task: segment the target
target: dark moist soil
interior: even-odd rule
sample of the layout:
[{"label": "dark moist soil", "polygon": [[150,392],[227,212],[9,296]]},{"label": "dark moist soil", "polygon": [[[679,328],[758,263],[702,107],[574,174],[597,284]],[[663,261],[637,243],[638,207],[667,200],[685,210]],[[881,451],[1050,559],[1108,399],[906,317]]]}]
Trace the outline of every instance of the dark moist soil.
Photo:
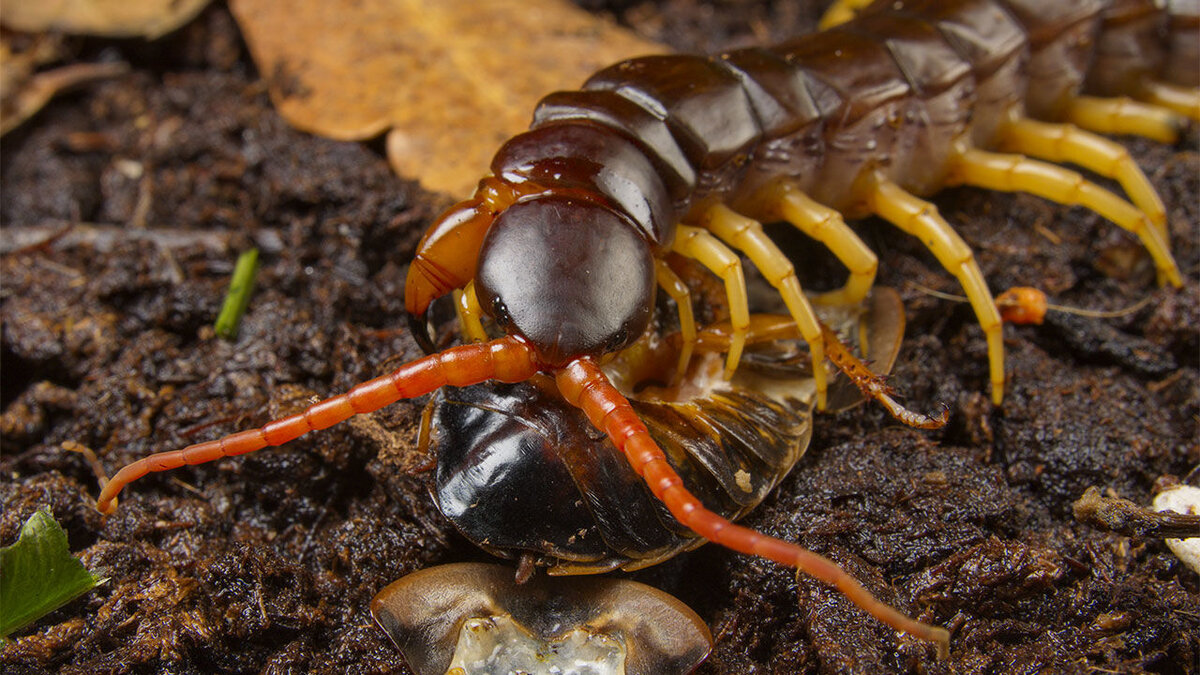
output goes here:
[{"label": "dark moist soil", "polygon": [[[411,571],[451,561],[488,560],[441,517],[427,494],[427,477],[410,473],[421,402],[402,404],[271,451],[145,478],[125,493],[120,510],[106,520],[93,509],[98,483],[85,456],[61,448],[68,441],[92,448],[109,474],[135,458],[266,422],[420,354],[404,325],[403,278],[417,238],[446,199],[390,174],[378,144],[338,143],[291,130],[273,111],[227,11],[218,5],[183,30],[154,43],[74,40],[81,60],[115,55],[134,64],[132,74],[61,98],[3,142],[2,433],[0,543],[7,545],[38,506],[49,506],[87,567],[110,581],[29,627],[0,656],[5,673],[407,672],[390,643],[372,624],[367,603],[385,584]],[[1194,137],[1181,148],[1124,140],[1169,206],[1172,243],[1186,281],[1184,289],[1160,289],[1138,241],[1084,210],[1060,208],[1035,198],[952,189],[936,202],[973,248],[993,290],[1026,284],[1046,289],[1061,304],[1108,310],[1150,301],[1120,319],[1098,320],[1053,313],[1044,326],[1005,327],[1009,390],[1001,408],[988,400],[984,338],[968,306],[925,296],[907,282],[957,292],[956,284],[914,240],[872,221],[858,228],[881,257],[880,283],[903,289],[910,325],[892,382],[920,410],[948,406],[952,422],[939,433],[901,429],[874,405],[819,418],[808,455],[746,525],[805,545],[834,559],[885,601],[953,632],[951,659],[938,664],[927,646],[878,625],[836,592],[778,566],[709,546],[635,575],[685,600],[710,624],[718,644],[700,673],[1194,672],[1200,653],[1198,581],[1159,540],[1129,539],[1074,522],[1070,505],[1090,485],[1145,505],[1159,483],[1179,479],[1199,463],[1198,225],[1200,168]],[[819,10],[804,3],[725,2],[702,7],[685,0],[654,6],[615,3],[621,20],[680,49],[710,50],[785,37],[812,28]],[[236,342],[217,339],[212,329],[237,253],[255,244],[264,252],[257,290]],[[811,287],[831,286],[839,273],[827,253],[779,228]]]}]

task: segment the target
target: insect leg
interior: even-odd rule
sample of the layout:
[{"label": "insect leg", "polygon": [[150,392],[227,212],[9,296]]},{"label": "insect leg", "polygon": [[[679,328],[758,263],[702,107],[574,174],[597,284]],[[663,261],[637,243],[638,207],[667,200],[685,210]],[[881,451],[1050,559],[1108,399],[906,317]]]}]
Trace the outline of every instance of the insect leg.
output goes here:
[{"label": "insect leg", "polygon": [[266,447],[281,445],[311,431],[328,428],[355,415],[374,411],[401,399],[421,396],[446,385],[467,386],[491,379],[517,383],[531,377],[539,370],[532,349],[517,338],[508,337],[485,343],[459,346],[408,363],[387,374],[358,385],[346,393],[317,403],[300,413],[269,423],[261,428],[244,431],[220,439],[192,445],[183,449],[152,454],[123,467],[103,488],[97,500],[97,510],[110,514],[115,508],[115,497],[125,486],[150,472],[164,471],[255,451]]},{"label": "insect leg", "polygon": [[682,341],[676,373],[673,380],[677,380],[686,371],[697,340],[697,331],[688,287],[674,272],[664,260],[656,259],[656,279],[658,284],[672,299],[676,305],[679,318]]},{"label": "insect leg", "polygon": [[949,635],[945,629],[919,622],[878,600],[856,580],[830,560],[790,542],[780,540],[732,523],[707,509],[688,491],[627,400],[612,385],[596,364],[588,357],[573,361],[555,375],[559,390],[567,401],[581,409],[596,428],[604,431],[617,448],[624,453],[634,471],[644,479],[652,492],[668,509],[677,520],[703,538],[736,551],[769,559],[796,569],[836,588],[861,608],[886,625],[937,645],[939,657],[944,659],[948,655]]},{"label": "insect leg", "polygon": [[860,303],[867,295],[873,285],[878,266],[878,258],[845,222],[842,214],[813,200],[794,186],[784,183],[763,197],[766,209],[774,217],[779,217],[787,221],[810,237],[824,244],[849,269],[849,276],[845,285],[840,289],[820,294],[813,298],[813,302],[822,305],[848,305]]},{"label": "insect leg", "polygon": [[759,222],[739,214],[718,203],[706,211],[701,218],[701,225],[732,247],[742,251],[755,265],[767,280],[781,295],[803,338],[809,345],[812,362],[818,409],[825,410],[827,397],[828,376],[824,366],[824,343],[819,323],[811,305],[804,293],[791,263],[778,247],[767,236]]},{"label": "insect leg", "polygon": [[725,379],[731,378],[740,359],[749,325],[749,306],[745,280],[740,260],[736,254],[705,230],[694,227],[679,225],[672,249],[677,253],[695,259],[713,272],[724,281],[729,302],[730,319],[733,329],[733,337],[727,357]]},{"label": "insect leg", "polygon": [[1066,112],[1066,120],[1082,128],[1098,133],[1117,135],[1136,135],[1169,144],[1176,143],[1187,120],[1170,109],[1157,105],[1140,102],[1127,97],[1103,98],[1088,96],[1078,96],[1072,100]]},{"label": "insect leg", "polygon": [[945,426],[949,417],[948,408],[943,407],[941,414],[936,417],[911,411],[898,403],[892,396],[895,392],[887,383],[886,378],[873,372],[843,344],[836,333],[822,322],[820,326],[829,358],[859,389],[865,397],[873,399],[883,405],[894,418],[910,427],[926,429],[937,429]]},{"label": "insect leg", "polygon": [[1182,285],[1180,273],[1158,228],[1152,225],[1147,217],[1134,206],[1086,179],[1078,173],[1019,155],[994,153],[973,149],[965,149],[953,159],[948,184],[964,184],[1006,192],[1017,191],[1028,192],[1061,204],[1084,206],[1139,237],[1155,261],[1160,279],[1178,287]]},{"label": "insect leg", "polygon": [[454,294],[456,313],[463,333],[471,342],[485,342],[488,338],[481,321],[482,311],[475,290],[473,280],[462,289],[455,289]]},{"label": "insect leg", "polygon": [[1169,244],[1165,208],[1156,191],[1126,149],[1117,143],[1069,124],[1053,124],[1016,117],[1003,127],[1001,143],[1004,150],[1052,162],[1065,162],[1077,165],[1118,182],[1134,204],[1140,208],[1158,228],[1160,236]]},{"label": "insect leg", "polygon": [[1144,100],[1149,103],[1161,106],[1172,110],[1193,120],[1200,121],[1200,91],[1190,88],[1158,81],[1144,82]]},{"label": "insect leg", "polygon": [[919,238],[945,268],[959,280],[987,338],[993,402],[998,405],[1002,402],[1005,380],[1001,317],[971,250],[963,240],[939,214],[935,206],[910,194],[895,184],[883,178],[877,178],[872,181],[867,197],[872,212],[906,232]]}]

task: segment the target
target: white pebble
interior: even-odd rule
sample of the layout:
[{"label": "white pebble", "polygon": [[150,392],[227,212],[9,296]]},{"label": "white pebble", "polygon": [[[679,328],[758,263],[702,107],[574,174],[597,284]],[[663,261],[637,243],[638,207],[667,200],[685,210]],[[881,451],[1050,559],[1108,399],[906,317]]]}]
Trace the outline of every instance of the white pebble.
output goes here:
[{"label": "white pebble", "polygon": [[[1155,510],[1160,512],[1167,511],[1186,514],[1200,514],[1200,488],[1184,485],[1179,485],[1160,492],[1155,498],[1153,504]],[[1188,567],[1200,575],[1200,536],[1186,539],[1165,539],[1166,544],[1177,557]]]}]

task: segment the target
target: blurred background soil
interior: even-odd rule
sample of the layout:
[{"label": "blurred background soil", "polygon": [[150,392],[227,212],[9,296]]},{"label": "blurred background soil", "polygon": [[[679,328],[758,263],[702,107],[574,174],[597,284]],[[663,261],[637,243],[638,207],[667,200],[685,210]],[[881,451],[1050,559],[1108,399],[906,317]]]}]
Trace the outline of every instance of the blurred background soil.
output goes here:
[{"label": "blurred background soil", "polygon": [[[293,130],[274,112],[227,8],[217,3],[179,31],[153,42],[72,38],[67,45],[80,60],[119,56],[132,71],[59,98],[4,140],[2,158],[0,545],[10,544],[31,512],[48,504],[87,567],[110,581],[24,630],[0,655],[4,673],[406,672],[397,651],[372,624],[367,603],[381,587],[410,571],[447,562],[488,559],[440,516],[428,494],[428,476],[410,471],[422,401],[407,402],[273,450],[145,478],[124,493],[120,510],[106,519],[93,509],[98,483],[85,456],[61,448],[68,441],[92,448],[109,474],[135,458],[266,422],[420,355],[403,319],[403,280],[418,237],[448,199],[391,174],[379,143],[337,143]],[[1088,486],[1143,504],[1199,464],[1200,163],[1195,134],[1177,148],[1123,138],[1169,207],[1172,245],[1186,281],[1184,289],[1157,288],[1151,263],[1136,240],[1085,210],[1061,208],[1031,197],[950,189],[935,201],[974,249],[992,290],[1037,285],[1063,305],[1113,310],[1151,300],[1123,318],[1100,320],[1053,313],[1043,326],[1005,327],[1010,385],[1002,407],[988,401],[984,339],[968,306],[927,296],[909,283],[958,293],[955,283],[915,241],[872,220],[857,228],[881,257],[880,283],[902,290],[910,326],[891,382],[917,410],[949,406],[952,422],[938,433],[902,429],[873,405],[819,418],[809,453],[746,525],[805,545],[837,561],[885,601],[953,631],[951,659],[938,664],[926,646],[882,628],[835,592],[772,564],[708,546],[632,576],[684,599],[709,623],[718,644],[700,673],[1194,672],[1200,653],[1199,580],[1161,542],[1101,532],[1073,520],[1070,506]],[[583,4],[679,50],[706,51],[778,40],[813,28],[824,3],[674,0],[657,4],[591,0]],[[238,253],[253,245],[263,251],[257,289],[236,341],[218,340],[211,329]],[[771,230],[797,258],[807,288],[833,287],[843,273],[820,248],[783,228]]]}]

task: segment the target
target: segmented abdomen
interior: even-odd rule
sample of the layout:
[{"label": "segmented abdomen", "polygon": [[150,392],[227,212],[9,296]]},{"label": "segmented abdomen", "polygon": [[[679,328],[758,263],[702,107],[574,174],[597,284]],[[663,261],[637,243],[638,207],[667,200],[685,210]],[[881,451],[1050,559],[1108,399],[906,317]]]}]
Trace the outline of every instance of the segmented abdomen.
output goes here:
[{"label": "segmented abdomen", "polygon": [[578,91],[552,93],[537,106],[531,130],[511,140],[494,158],[492,172],[513,182],[533,180],[549,188],[572,188],[599,196],[630,218],[654,246],[670,243],[675,222],[719,200],[750,216],[756,216],[757,193],[784,178],[818,201],[851,216],[866,214],[864,205],[854,203],[855,180],[875,170],[915,194],[931,194],[944,185],[954,140],[966,136],[978,147],[994,147],[994,136],[1010,110],[1022,105],[1033,118],[1059,119],[1064,105],[1086,85],[1100,94],[1131,93],[1137,79],[1148,74],[1194,79],[1195,25],[1200,14],[1197,0],[1176,3],[1170,16],[1151,0],[1086,0],[1058,3],[1041,0],[914,0],[877,3],[848,24],[771,47],[739,50],[711,57],[677,55],[645,57],[623,62],[598,72]]},{"label": "segmented abdomen", "polygon": [[1112,0],[1101,13],[1098,34],[1085,84],[1086,91],[1101,96],[1133,95],[1140,93],[1146,82],[1157,79],[1188,87],[1200,86],[1200,6],[1200,0],[1169,0],[1167,12],[1154,0]]},{"label": "segmented abdomen", "polygon": [[[494,554],[507,557],[528,555],[558,574],[594,573],[620,567],[635,569],[652,565],[703,542],[694,533],[679,525],[605,436],[595,434],[581,412],[556,394],[531,383],[509,384],[490,383],[471,387],[440,389],[431,401],[422,424],[421,444],[424,451],[438,458],[434,491],[441,511],[470,540]],[[690,490],[724,518],[736,519],[757,505],[803,454],[811,433],[812,398],[779,401],[752,389],[738,387],[688,402],[632,401],[636,411]]]}]

